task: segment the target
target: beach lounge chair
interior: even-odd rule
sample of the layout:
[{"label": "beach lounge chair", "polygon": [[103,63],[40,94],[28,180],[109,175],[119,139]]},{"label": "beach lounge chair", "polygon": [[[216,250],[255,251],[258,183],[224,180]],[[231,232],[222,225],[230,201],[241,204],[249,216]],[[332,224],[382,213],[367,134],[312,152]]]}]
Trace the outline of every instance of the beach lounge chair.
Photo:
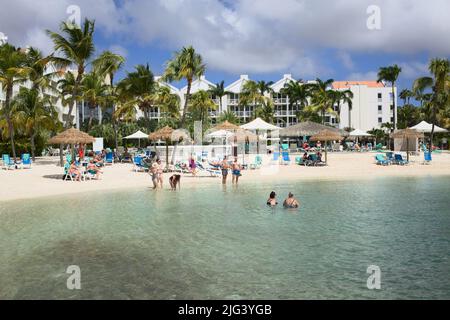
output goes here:
[{"label": "beach lounge chair", "polygon": [[425,153],[424,151],[424,160],[423,164],[431,164],[432,158],[431,152],[426,151]]},{"label": "beach lounge chair", "polygon": [[105,157],[105,165],[112,165],[114,162],[114,156],[113,152],[108,152]]},{"label": "beach lounge chair", "polygon": [[217,177],[221,176],[221,171],[212,167],[207,166],[197,161],[196,163],[197,167],[200,171],[203,171],[210,174],[213,177]]},{"label": "beach lounge chair", "polygon": [[402,165],[407,165],[408,163],[408,161],[403,159],[401,154],[395,154],[395,159],[394,157],[395,164]]},{"label": "beach lounge chair", "polygon": [[388,166],[390,163],[390,161],[385,158],[384,155],[378,154],[375,157],[376,163],[377,165],[381,165]]},{"label": "beach lounge chair", "polygon": [[291,159],[290,161],[290,159],[289,152],[283,151],[282,154],[282,163],[286,165],[290,164]]},{"label": "beach lounge chair", "polygon": [[273,152],[273,155],[272,162],[278,162],[280,157],[280,153],[278,152]]},{"label": "beach lounge chair", "polygon": [[2,156],[3,166],[2,164],[2,169],[9,170],[7,169],[12,169],[12,170],[16,168],[15,165],[14,160],[13,162],[8,154],[3,154]]},{"label": "beach lounge chair", "polygon": [[396,158],[395,160],[394,153],[392,152],[386,152],[386,158],[389,162],[389,164],[397,163],[396,162]]},{"label": "beach lounge chair", "polygon": [[326,165],[325,163],[318,158],[317,154],[310,154],[309,157],[309,159],[306,164],[308,166],[322,166]]},{"label": "beach lounge chair", "polygon": [[174,172],[179,172],[183,174],[188,174],[192,173],[186,168],[182,168],[181,166],[181,163],[179,162],[174,165]]},{"label": "beach lounge chair", "polygon": [[27,168],[31,169],[32,159],[31,161],[30,154],[22,154],[22,158],[21,156],[22,162],[22,166],[24,169],[26,165],[27,167]]},{"label": "beach lounge chair", "polygon": [[259,169],[262,165],[262,157],[259,155],[257,155],[254,160],[254,163],[249,165],[249,168],[252,169]]},{"label": "beach lounge chair", "polygon": [[[70,174],[69,171],[70,167],[70,163],[69,162],[65,162],[63,170],[64,168],[63,180],[65,181],[69,179],[72,181],[74,181],[75,176],[74,174]],[[81,174],[81,178],[80,179],[85,181],[86,180],[86,176],[84,172],[82,170]]]},{"label": "beach lounge chair", "polygon": [[133,157],[133,168],[135,172],[144,171],[145,173],[145,167],[143,163],[142,162],[142,158],[138,156],[134,156],[136,157]]}]

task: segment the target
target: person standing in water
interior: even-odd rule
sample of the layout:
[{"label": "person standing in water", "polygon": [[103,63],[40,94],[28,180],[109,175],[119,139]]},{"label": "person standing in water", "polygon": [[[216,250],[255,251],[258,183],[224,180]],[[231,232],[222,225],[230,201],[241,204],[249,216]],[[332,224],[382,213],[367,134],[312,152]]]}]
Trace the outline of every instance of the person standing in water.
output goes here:
[{"label": "person standing in water", "polygon": [[232,181],[233,185],[235,182],[237,185],[238,181],[238,180],[241,175],[241,166],[239,162],[238,161],[237,157],[236,157],[232,165]]},{"label": "person standing in water", "polygon": [[229,165],[227,160],[227,156],[224,156],[224,158],[221,162],[220,164],[221,168],[222,176],[222,183],[225,184],[226,184],[226,182],[228,174]]},{"label": "person standing in water", "polygon": [[266,204],[273,207],[277,205],[278,203],[276,199],[276,194],[273,190],[270,194],[268,199],[266,203],[268,203]]},{"label": "person standing in water", "polygon": [[160,159],[158,159],[157,162],[158,166],[157,169],[157,173],[158,183],[160,184],[161,190],[163,187],[163,168],[162,163]]},{"label": "person standing in water", "polygon": [[153,185],[153,189],[157,189],[158,183],[158,165],[155,161],[155,163],[153,163],[150,169],[149,173],[151,176]]},{"label": "person standing in water", "polygon": [[288,196],[289,197],[284,200],[283,205],[286,208],[298,208],[300,205],[300,203],[295,199],[293,194],[290,192],[289,192]]}]

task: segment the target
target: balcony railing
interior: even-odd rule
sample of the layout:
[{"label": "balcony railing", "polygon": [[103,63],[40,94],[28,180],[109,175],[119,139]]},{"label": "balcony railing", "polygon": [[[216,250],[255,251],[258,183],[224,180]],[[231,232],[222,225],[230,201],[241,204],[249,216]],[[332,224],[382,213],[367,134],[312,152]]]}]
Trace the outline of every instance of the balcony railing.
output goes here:
[{"label": "balcony railing", "polygon": [[150,118],[160,118],[161,116],[161,114],[157,112],[150,112],[149,115]]},{"label": "balcony railing", "polygon": [[228,104],[233,105],[238,105],[239,101],[239,99],[229,99],[228,102]]},{"label": "balcony railing", "polygon": [[238,117],[250,117],[252,116],[252,112],[250,111],[234,111],[234,114]]},{"label": "balcony railing", "polygon": [[297,111],[292,110],[286,111],[288,110],[275,110],[274,114],[276,115],[274,116],[295,116],[297,112]]},{"label": "balcony railing", "polygon": [[287,104],[287,98],[274,98],[273,100],[274,104]]}]

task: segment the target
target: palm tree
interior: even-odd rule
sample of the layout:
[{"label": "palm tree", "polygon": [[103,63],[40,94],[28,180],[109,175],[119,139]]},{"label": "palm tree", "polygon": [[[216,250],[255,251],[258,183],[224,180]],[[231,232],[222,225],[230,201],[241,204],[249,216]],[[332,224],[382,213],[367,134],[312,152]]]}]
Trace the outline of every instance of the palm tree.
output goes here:
[{"label": "palm tree", "polygon": [[69,105],[69,115],[66,122],[65,127],[68,128],[72,125],[71,118],[72,112],[76,105],[77,98],[82,94],[79,89],[88,63],[95,51],[93,36],[96,22],[86,19],[81,27],[70,22],[62,22],[60,26],[61,34],[47,30],[47,33],[54,43],[54,49],[55,53],[59,53],[63,56],[59,60],[60,64],[70,65],[74,64],[77,70],[75,81],[72,88],[73,104]]},{"label": "palm tree", "polygon": [[13,103],[17,109],[18,115],[21,118],[26,134],[30,136],[31,152],[33,161],[35,161],[35,140],[37,136],[43,129],[50,130],[54,130],[59,128],[58,114],[52,104],[51,98],[47,95],[42,95],[38,90],[21,87],[19,93],[15,98]]},{"label": "palm tree", "polygon": [[241,93],[239,103],[242,106],[252,105],[256,106],[264,102],[264,95],[265,94],[261,93],[261,89],[260,84],[254,81],[250,80],[244,83]]},{"label": "palm tree", "polygon": [[224,81],[220,81],[222,82],[218,83],[214,86],[210,86],[210,88],[208,91],[212,97],[217,97],[219,100],[219,106],[221,111],[222,109],[222,97],[225,96],[231,92],[225,90]]},{"label": "palm tree", "polygon": [[227,110],[222,112],[218,119],[219,122],[223,122],[227,121],[233,124],[239,125],[238,124],[240,123],[239,119],[235,114],[235,113],[229,110]]},{"label": "palm tree", "polygon": [[166,69],[163,76],[163,80],[171,82],[174,81],[179,81],[185,79],[187,82],[187,90],[182,115],[180,126],[184,128],[187,111],[191,94],[191,89],[192,83],[196,78],[200,78],[204,74],[206,67],[203,63],[201,55],[197,54],[192,46],[184,47],[180,51],[175,53],[173,59],[167,62]]},{"label": "palm tree", "polygon": [[263,120],[271,124],[273,124],[274,120],[274,116],[275,112],[273,104],[273,100],[267,99],[256,109],[255,113],[256,117],[260,117]]},{"label": "palm tree", "polygon": [[333,79],[329,79],[323,82],[321,79],[316,79],[316,83],[311,85],[311,90],[312,96],[311,101],[312,105],[308,106],[306,111],[320,113],[322,120],[322,124],[326,123],[325,122],[325,114],[336,114],[333,108],[334,104],[336,100],[336,96],[333,90],[329,90],[329,88],[334,81]]},{"label": "palm tree", "polygon": [[[118,89],[122,96],[128,96],[128,100],[132,99],[134,105],[136,105],[144,112],[144,116],[149,120],[149,113],[154,104],[156,85],[154,80],[154,76],[148,65],[137,65],[134,72],[129,72],[125,78],[119,82]],[[129,108],[130,108],[130,103],[121,105]],[[122,113],[125,110],[121,110]]]},{"label": "palm tree", "polygon": [[354,93],[349,89],[342,91],[335,91],[337,107],[337,112],[339,120],[340,120],[341,110],[341,104],[347,104],[348,106],[349,111],[348,116],[348,127],[351,128],[351,114],[353,103]]},{"label": "palm tree", "polygon": [[8,134],[10,140],[13,158],[16,159],[15,140],[15,132],[13,120],[14,115],[14,111],[11,104],[13,97],[13,90],[14,86],[25,82],[29,73],[29,70],[26,65],[27,57],[25,52],[9,44],[0,45],[0,83],[5,93],[5,100],[2,109],[2,113],[6,122]]},{"label": "palm tree", "polygon": [[92,125],[93,117],[93,113],[96,108],[105,106],[108,100],[109,89],[109,85],[105,84],[103,77],[93,72],[86,74],[84,78],[81,83],[80,89],[82,93],[82,99],[87,102],[90,110],[88,126],[88,130],[90,130]]},{"label": "palm tree", "polygon": [[205,129],[209,123],[208,118],[209,120],[209,110],[215,110],[217,107],[213,100],[212,101],[211,97],[208,91],[200,90],[192,95],[191,101],[188,107],[189,111],[192,115],[194,120],[198,120],[202,121],[203,127]]},{"label": "palm tree", "polygon": [[398,108],[398,128],[400,129],[404,129],[412,126],[416,124],[419,120],[420,115],[419,113],[419,109],[416,107],[410,104],[406,104],[403,106]]},{"label": "palm tree", "polygon": [[180,99],[178,95],[171,92],[169,88],[165,86],[159,86],[158,84],[156,91],[154,100],[155,104],[160,108],[165,118],[170,118],[178,121],[180,115],[179,111],[180,105]]},{"label": "palm tree", "polygon": [[264,81],[258,81],[257,84],[257,86],[259,90],[261,95],[264,96],[266,92],[267,93],[273,93],[273,90],[271,86],[273,85],[273,81],[266,82]]},{"label": "palm tree", "polygon": [[414,95],[412,91],[407,89],[405,89],[400,92],[399,96],[403,101],[404,102],[403,105],[408,105],[410,104],[410,100],[413,96]]},{"label": "palm tree", "polygon": [[433,79],[430,77],[422,77],[417,79],[413,82],[413,84],[412,91],[414,95],[415,99],[416,99],[421,102],[420,103],[420,107],[424,107],[424,103],[426,102],[426,99],[430,97],[430,94],[424,92],[428,89],[431,89],[433,85]]},{"label": "palm tree", "polygon": [[[111,93],[111,97],[116,95],[114,84],[114,77],[116,73],[120,70],[125,62],[125,58],[120,55],[112,53],[111,51],[104,51],[101,55],[92,62],[93,66],[97,73],[109,77],[109,82]],[[118,135],[116,119],[113,117],[112,121],[112,125],[114,132],[115,148],[118,149]],[[112,114],[115,115],[116,105],[113,98],[111,102],[112,108]]]},{"label": "palm tree", "polygon": [[397,129],[396,128],[396,120],[395,89],[395,85],[402,70],[399,66],[395,64],[395,65],[387,67],[382,67],[379,69],[377,82],[380,82],[385,81],[390,83],[391,85],[392,90],[393,110],[394,110],[393,115],[393,130]]},{"label": "palm tree", "polygon": [[281,90],[281,93],[287,95],[289,98],[289,103],[296,106],[297,110],[301,110],[305,108],[309,103],[309,99],[311,96],[311,90],[310,92],[311,86],[305,84],[300,81],[295,81],[289,80],[291,81],[287,82]]}]

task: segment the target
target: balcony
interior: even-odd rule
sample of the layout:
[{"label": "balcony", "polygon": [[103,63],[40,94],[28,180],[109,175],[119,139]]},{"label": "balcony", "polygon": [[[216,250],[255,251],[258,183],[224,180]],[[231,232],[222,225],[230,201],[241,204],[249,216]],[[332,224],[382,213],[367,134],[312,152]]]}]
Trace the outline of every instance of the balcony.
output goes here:
[{"label": "balcony", "polygon": [[287,104],[287,98],[274,98],[273,100],[274,104]]},{"label": "balcony", "polygon": [[250,117],[252,116],[252,112],[250,111],[233,111],[236,116],[239,117],[243,117],[245,118]]},{"label": "balcony", "polygon": [[228,99],[228,104],[231,105],[238,105],[239,101],[239,99]]},{"label": "balcony", "polygon": [[157,112],[149,112],[149,117],[152,118],[160,118],[161,116],[161,114]]}]

